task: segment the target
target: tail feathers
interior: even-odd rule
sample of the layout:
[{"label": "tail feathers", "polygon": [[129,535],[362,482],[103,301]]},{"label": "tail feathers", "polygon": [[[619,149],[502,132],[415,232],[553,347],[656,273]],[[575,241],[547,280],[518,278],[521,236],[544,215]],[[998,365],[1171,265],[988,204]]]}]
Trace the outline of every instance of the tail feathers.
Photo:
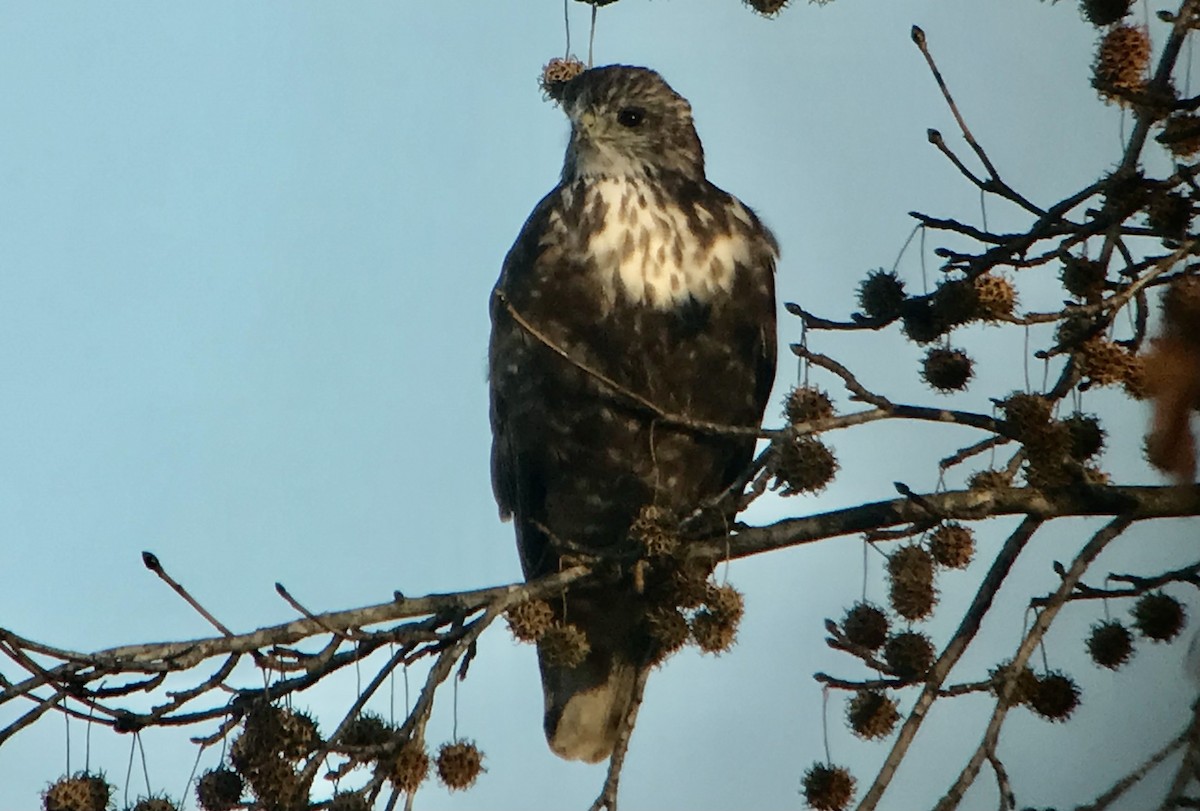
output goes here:
[{"label": "tail feathers", "polygon": [[608,758],[613,752],[621,724],[628,712],[633,697],[637,673],[637,667],[611,655],[594,653],[577,668],[567,669],[541,664],[545,709],[544,723],[547,740],[552,751],[564,759],[597,763]]}]

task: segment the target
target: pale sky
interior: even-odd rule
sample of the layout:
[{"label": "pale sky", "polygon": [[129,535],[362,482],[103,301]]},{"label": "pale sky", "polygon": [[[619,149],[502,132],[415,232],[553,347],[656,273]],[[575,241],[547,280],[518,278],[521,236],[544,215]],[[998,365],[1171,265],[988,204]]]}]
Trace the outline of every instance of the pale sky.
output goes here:
[{"label": "pale sky", "polygon": [[[560,0],[490,0],[486,3],[9,1],[0,15],[0,508],[6,588],[0,590],[0,626],[53,645],[78,649],[209,635],[206,624],[140,565],[147,548],[228,626],[240,631],[293,618],[272,587],[279,580],[313,611],[383,602],[397,589],[411,595],[492,585],[520,578],[510,526],[499,524],[489,485],[485,366],[488,296],[504,254],[533,205],[557,180],[568,126],[535,85],[541,64],[565,49]],[[1090,182],[1116,162],[1127,123],[1088,89],[1093,33],[1072,3],[797,2],[775,21],[758,19],[735,0],[625,0],[601,10],[595,60],[653,66],[693,105],[711,179],[755,208],[782,243],[778,296],[834,318],[847,314],[867,269],[891,265],[911,228],[910,209],[978,221],[979,196],[925,140],[930,126],[967,154],[908,30],[920,23],[972,127],[1008,181],[1045,205]],[[838,617],[861,593],[862,543],[851,537],[735,563],[728,574],[748,604],[737,649],[717,659],[685,651],[652,678],[623,781],[621,809],[801,808],[800,774],[824,754],[817,670],[858,678],[867,672],[823,645],[823,617]],[[1087,801],[1173,731],[1193,696],[1178,674],[1183,646],[1149,646],[1122,672],[1099,671],[1083,655],[1083,635],[1102,609],[1071,605],[1047,640],[1047,660],[1080,680],[1085,702],[1072,724],[1052,726],[1019,711],[1001,743],[1023,806]],[[486,751],[488,771],[472,791],[452,795],[430,782],[417,808],[586,808],[600,788],[604,769],[559,761],[544,746],[536,657],[498,626],[487,634],[458,699],[458,730]],[[896,479],[922,492],[937,487],[936,459],[978,439],[972,431],[878,424],[831,437],[844,472],[820,497],[763,498],[746,519],[761,522],[893,497]],[[1025,601],[1056,586],[1049,562],[1069,558],[1097,522],[1063,521],[1038,536],[952,680],[976,679],[1018,644]],[[938,704],[883,808],[915,808],[936,799],[978,741],[991,702],[976,696]],[[810,345],[854,367],[871,387],[904,401],[946,403],[915,383],[919,352],[894,330],[872,335],[810,335]],[[67,765],[64,724],[49,717],[0,748],[0,809],[27,809]],[[1022,334],[974,327],[957,340],[980,361],[980,381],[958,402],[986,412],[988,397],[1026,386]],[[1093,569],[1147,573],[1189,562],[1194,529],[1179,521],[1138,528]],[[1144,413],[1114,392],[1095,393],[1085,407],[1120,416],[1104,465],[1126,483],[1158,482],[1138,459]],[[144,735],[153,788],[180,795],[196,753],[181,731]],[[858,742],[842,724],[844,694],[829,700],[831,755],[868,783],[888,744]],[[941,579],[942,604],[927,631],[944,643],[987,562]],[[94,730],[89,762],[123,787],[130,739]],[[356,690],[350,675],[295,699],[336,723]],[[1026,306],[1056,302],[1055,279],[1020,279]],[[586,58],[587,7],[571,2],[573,51]],[[985,559],[1015,522],[997,519],[978,528]],[[428,730],[434,745],[452,734],[447,690]],[[995,807],[994,785],[985,773],[966,807]],[[920,246],[915,242],[899,270],[919,290]],[[83,767],[85,728],[71,728],[71,769]],[[993,205],[988,222],[998,230],[1024,222]],[[780,345],[800,339],[797,319],[781,316]],[[868,593],[884,598],[878,556],[872,557]],[[795,381],[790,353],[781,359],[779,393]],[[934,235],[925,243],[928,273],[936,275]],[[843,403],[835,380],[813,375]],[[0,724],[29,707],[2,708]]]}]

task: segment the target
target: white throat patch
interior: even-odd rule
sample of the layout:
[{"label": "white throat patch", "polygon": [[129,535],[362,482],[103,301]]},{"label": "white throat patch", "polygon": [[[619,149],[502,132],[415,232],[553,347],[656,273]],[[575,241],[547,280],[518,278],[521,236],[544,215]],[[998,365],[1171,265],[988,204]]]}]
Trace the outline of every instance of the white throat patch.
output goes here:
[{"label": "white throat patch", "polygon": [[[637,177],[595,178],[589,191],[600,196],[606,206],[602,226],[590,236],[585,249],[595,262],[599,280],[611,302],[621,297],[632,303],[662,310],[674,308],[693,298],[704,303],[718,294],[729,292],[734,283],[736,263],[750,264],[752,246],[749,235],[754,227],[749,213],[739,201],[730,197],[722,219],[730,223],[732,233],[722,234],[707,244],[695,232],[684,211],[671,202],[658,198],[645,181]],[[693,215],[706,230],[717,217],[711,211],[698,204]]]}]

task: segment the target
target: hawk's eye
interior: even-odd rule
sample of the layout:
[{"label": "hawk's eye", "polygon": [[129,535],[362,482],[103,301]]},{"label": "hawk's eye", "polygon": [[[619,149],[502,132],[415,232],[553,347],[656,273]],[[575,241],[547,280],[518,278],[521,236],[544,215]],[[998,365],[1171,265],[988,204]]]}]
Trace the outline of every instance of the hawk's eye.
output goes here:
[{"label": "hawk's eye", "polygon": [[635,128],[641,125],[645,117],[645,112],[642,108],[636,107],[627,107],[621,109],[617,115],[617,119],[618,123],[627,128]]}]

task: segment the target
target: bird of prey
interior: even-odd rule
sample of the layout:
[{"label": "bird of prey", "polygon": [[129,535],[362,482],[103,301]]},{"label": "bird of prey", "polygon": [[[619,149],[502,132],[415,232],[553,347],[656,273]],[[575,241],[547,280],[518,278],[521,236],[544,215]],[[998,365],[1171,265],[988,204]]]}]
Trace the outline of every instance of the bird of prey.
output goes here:
[{"label": "bird of prey", "polygon": [[[502,519],[513,519],[523,571],[528,580],[558,571],[566,549],[601,551],[620,548],[641,510],[649,505],[682,517],[723,493],[749,464],[755,444],[753,433],[704,430],[702,423],[758,428],[772,386],[776,359],[774,268],[778,253],[775,239],[750,208],[706,179],[703,153],[688,103],[651,69],[619,65],[588,69],[562,86],[558,96],[572,127],[559,184],[535,207],[506,257],[491,300],[490,377],[493,484]],[[561,757],[597,763],[611,755],[640,670],[651,667],[645,630],[646,601],[633,585],[609,583],[571,590],[554,610],[585,633],[591,650],[579,666],[565,667],[538,651],[545,702],[544,726],[550,748]],[[722,524],[733,519],[732,509],[722,506]]]}]

